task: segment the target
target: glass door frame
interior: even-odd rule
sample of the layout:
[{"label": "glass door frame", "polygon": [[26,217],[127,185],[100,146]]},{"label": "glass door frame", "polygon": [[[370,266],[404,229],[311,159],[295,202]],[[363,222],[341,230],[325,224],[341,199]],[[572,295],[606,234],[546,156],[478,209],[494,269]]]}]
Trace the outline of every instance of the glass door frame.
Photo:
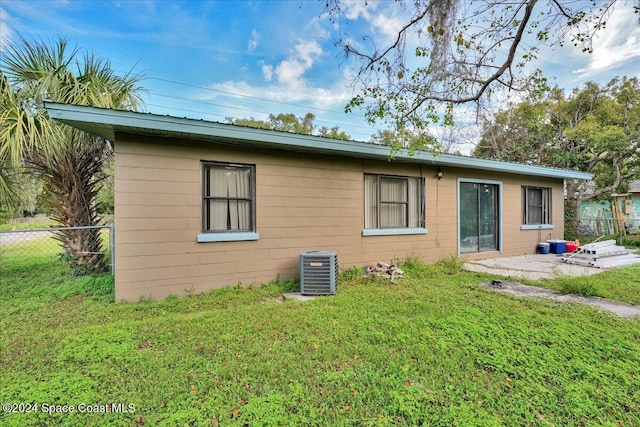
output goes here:
[{"label": "glass door frame", "polygon": [[493,252],[491,251],[461,252],[460,241],[461,219],[461,205],[460,201],[461,191],[461,184],[465,183],[494,185],[497,186],[498,199],[497,206],[497,215],[496,222],[498,237],[496,242],[497,244],[497,252],[503,254],[503,237],[504,233],[503,220],[503,185],[502,181],[491,180],[487,179],[463,178],[457,178],[457,183],[456,187],[457,195],[457,228],[456,232],[457,240],[456,244],[458,257],[462,255],[476,254],[484,252]]}]

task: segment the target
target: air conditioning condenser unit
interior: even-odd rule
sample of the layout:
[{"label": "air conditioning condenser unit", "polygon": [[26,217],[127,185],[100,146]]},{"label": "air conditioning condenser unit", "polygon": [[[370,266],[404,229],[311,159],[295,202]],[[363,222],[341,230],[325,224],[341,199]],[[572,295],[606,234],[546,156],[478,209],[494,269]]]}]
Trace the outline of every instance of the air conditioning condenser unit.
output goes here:
[{"label": "air conditioning condenser unit", "polygon": [[333,251],[305,251],[300,256],[300,266],[301,294],[306,295],[332,295],[336,293],[336,284],[338,273],[338,266],[337,253]]}]

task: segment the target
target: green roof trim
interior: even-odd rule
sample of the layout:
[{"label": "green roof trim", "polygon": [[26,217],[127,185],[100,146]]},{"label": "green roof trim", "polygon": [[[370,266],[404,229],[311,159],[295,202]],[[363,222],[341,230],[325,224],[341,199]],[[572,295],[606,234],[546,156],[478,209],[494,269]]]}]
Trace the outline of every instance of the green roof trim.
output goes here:
[{"label": "green roof trim", "polygon": [[[260,129],[208,121],[138,112],[56,103],[46,101],[45,106],[50,117],[75,128],[115,141],[115,135],[120,132],[152,136],[180,138],[251,147],[258,147],[292,151],[369,159],[389,160],[390,150],[388,146],[371,143],[339,140],[316,136]],[[439,155],[426,152],[415,152],[413,155],[403,151],[395,154],[392,160],[398,162],[477,169],[526,175],[556,178],[589,180],[593,178],[593,174],[576,171],[483,159],[458,155],[443,154]]]}]

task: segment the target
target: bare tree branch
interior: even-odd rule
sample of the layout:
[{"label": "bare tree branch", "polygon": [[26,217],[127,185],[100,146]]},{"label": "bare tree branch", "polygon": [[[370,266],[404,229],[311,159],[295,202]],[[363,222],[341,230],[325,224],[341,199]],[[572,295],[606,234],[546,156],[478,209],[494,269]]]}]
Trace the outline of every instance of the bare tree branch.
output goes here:
[{"label": "bare tree branch", "polygon": [[[538,44],[562,45],[569,31],[573,43],[582,47],[585,52],[591,52],[591,40],[594,34],[605,26],[608,17],[616,4],[616,0],[571,3],[571,7],[560,0],[541,2],[537,0],[489,0],[469,2],[465,0],[415,0],[411,2],[376,3],[367,15],[373,25],[373,16],[377,11],[379,19],[392,8],[399,8],[406,13],[406,19],[387,44],[373,32],[362,37],[367,43],[360,45],[348,38],[337,43],[345,49],[345,54],[355,58],[353,86],[361,92],[354,97],[347,108],[363,107],[370,121],[387,120],[399,126],[423,127],[442,119],[443,105],[475,104],[477,108],[498,91],[532,91],[539,94],[547,88],[546,81],[538,69],[529,75],[524,65],[537,59]],[[348,14],[343,12],[349,5],[343,0],[328,0],[326,10],[336,20],[345,20]],[[415,55],[408,50],[415,49]]]}]

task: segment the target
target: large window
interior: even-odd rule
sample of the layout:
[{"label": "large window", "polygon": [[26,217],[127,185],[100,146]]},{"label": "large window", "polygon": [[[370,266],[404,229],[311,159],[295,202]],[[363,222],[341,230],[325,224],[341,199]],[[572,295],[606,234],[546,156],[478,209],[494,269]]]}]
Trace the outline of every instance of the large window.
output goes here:
[{"label": "large window", "polygon": [[203,220],[202,229],[203,233],[226,233],[255,232],[255,166],[223,163],[202,162],[203,178],[202,203]]},{"label": "large window", "polygon": [[522,189],[523,198],[522,221],[522,225],[540,225],[551,224],[551,189],[549,188],[524,186]]},{"label": "large window", "polygon": [[365,174],[364,178],[365,190],[365,229],[412,229],[424,227],[424,178]]}]

